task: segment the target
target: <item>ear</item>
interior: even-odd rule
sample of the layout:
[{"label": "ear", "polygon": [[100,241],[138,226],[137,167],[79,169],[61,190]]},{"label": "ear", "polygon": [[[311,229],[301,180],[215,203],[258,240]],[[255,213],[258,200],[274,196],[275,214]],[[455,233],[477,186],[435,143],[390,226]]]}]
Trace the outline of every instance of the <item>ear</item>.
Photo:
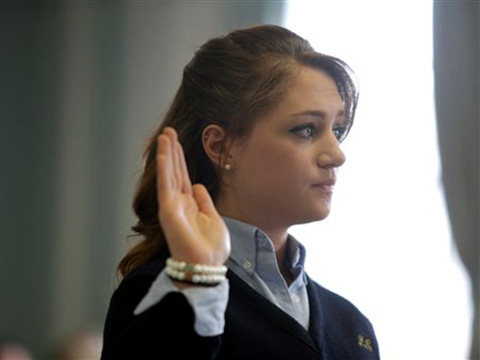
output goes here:
[{"label": "ear", "polygon": [[220,168],[222,168],[228,161],[229,155],[222,152],[228,147],[225,129],[218,125],[214,124],[210,124],[203,130],[202,135],[202,143],[205,151],[207,155],[214,164]]}]

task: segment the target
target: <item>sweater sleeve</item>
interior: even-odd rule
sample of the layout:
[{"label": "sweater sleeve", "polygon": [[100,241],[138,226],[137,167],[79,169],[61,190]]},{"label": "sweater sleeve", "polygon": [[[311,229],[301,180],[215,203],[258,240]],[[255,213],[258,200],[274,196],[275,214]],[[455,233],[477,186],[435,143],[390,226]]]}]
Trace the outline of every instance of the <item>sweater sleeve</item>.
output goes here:
[{"label": "sweater sleeve", "polygon": [[225,314],[228,298],[228,291],[229,287],[227,278],[218,285],[213,287],[193,287],[180,290],[176,287],[167,275],[164,269],[152,284],[148,292],[135,309],[134,314],[139,315],[163,299],[168,294],[174,292],[181,292],[186,298],[193,310],[195,315],[194,328],[197,334],[201,336],[215,336],[223,333],[225,322]]},{"label": "sweater sleeve", "polygon": [[147,273],[140,273],[124,279],[112,296],[104,329],[104,342],[102,352],[102,359],[140,359],[154,358],[159,359],[188,358],[194,355],[196,359],[215,359],[221,344],[221,335],[211,336],[201,336],[195,330],[195,312],[185,295],[180,292],[169,292],[158,301],[137,315],[134,314],[134,310],[148,292],[157,275]]}]

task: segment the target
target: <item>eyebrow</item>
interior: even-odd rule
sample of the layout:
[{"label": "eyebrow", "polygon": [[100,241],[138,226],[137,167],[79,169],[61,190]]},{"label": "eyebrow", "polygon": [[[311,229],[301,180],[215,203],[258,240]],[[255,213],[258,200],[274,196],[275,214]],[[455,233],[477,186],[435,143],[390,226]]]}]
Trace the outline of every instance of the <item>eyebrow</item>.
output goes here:
[{"label": "eyebrow", "polygon": [[[290,115],[290,117],[294,117],[309,116],[317,117],[323,119],[327,117],[327,116],[325,111],[317,110],[307,110],[301,112]],[[337,115],[341,117],[345,115],[344,111],[342,110],[340,110]]]}]

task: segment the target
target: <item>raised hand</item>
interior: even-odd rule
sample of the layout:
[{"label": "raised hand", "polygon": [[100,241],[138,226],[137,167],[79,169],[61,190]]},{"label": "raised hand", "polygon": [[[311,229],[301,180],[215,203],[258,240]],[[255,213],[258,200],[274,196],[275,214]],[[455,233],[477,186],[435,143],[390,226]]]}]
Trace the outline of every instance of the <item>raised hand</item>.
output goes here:
[{"label": "raised hand", "polygon": [[158,216],[171,254],[174,259],[194,263],[213,265],[221,265],[227,260],[230,252],[230,239],[228,230],[222,218],[218,213],[206,188],[201,184],[192,185],[188,173],[182,148],[178,140],[175,130],[167,127],[157,139],[157,189],[159,209]]}]

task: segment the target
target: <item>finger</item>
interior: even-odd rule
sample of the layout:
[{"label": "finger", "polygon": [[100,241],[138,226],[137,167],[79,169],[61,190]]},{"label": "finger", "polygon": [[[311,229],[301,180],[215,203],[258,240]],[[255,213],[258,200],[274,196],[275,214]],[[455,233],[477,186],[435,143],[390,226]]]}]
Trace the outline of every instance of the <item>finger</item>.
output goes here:
[{"label": "finger", "polygon": [[164,130],[164,134],[168,136],[170,141],[170,149],[172,160],[172,184],[175,190],[181,191],[182,182],[181,179],[181,172],[180,161],[177,147],[178,141],[178,137],[176,132],[172,127],[168,127]]},{"label": "finger", "polygon": [[198,206],[200,211],[210,216],[218,216],[218,213],[215,207],[212,199],[206,188],[203,184],[195,184],[192,188],[194,197]]},{"label": "finger", "polygon": [[181,186],[182,192],[188,194],[193,195],[191,182],[187,167],[185,158],[182,146],[178,142],[177,144],[177,149],[178,157],[180,164],[179,164],[181,179]]},{"label": "finger", "polygon": [[157,139],[157,154],[156,159],[157,181],[157,190],[158,200],[161,204],[171,194],[172,190],[171,167],[171,156],[170,152],[169,139],[164,135],[160,135]]}]

